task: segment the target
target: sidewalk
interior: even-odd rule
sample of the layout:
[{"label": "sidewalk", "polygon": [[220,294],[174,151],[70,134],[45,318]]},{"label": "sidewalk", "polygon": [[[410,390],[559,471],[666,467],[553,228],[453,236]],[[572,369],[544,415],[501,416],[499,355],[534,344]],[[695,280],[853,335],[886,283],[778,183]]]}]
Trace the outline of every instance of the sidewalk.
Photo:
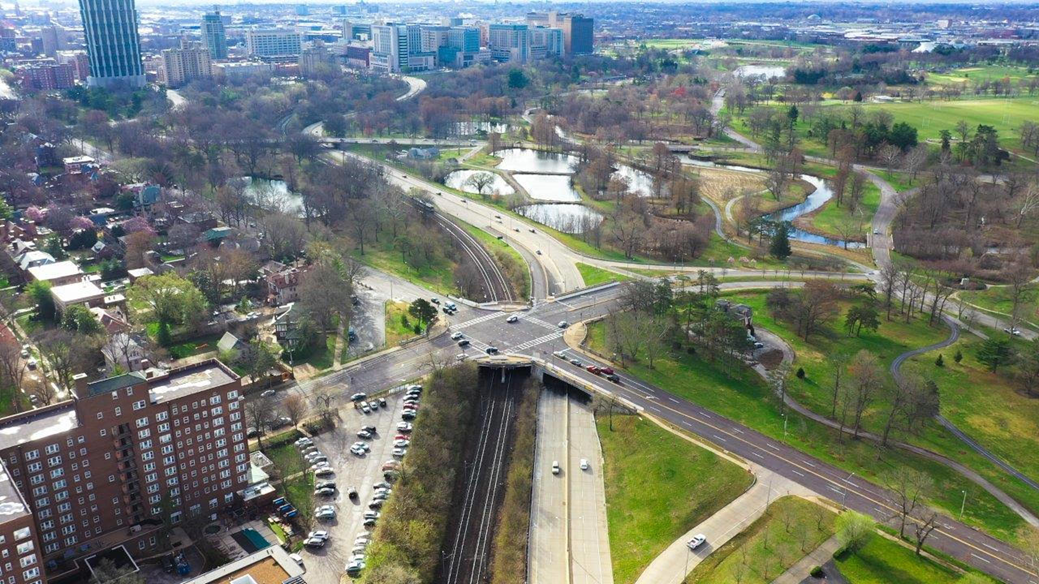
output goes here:
[{"label": "sidewalk", "polygon": [[772,584],[799,584],[805,579],[809,577],[812,569],[817,566],[821,566],[830,560],[835,552],[839,549],[840,545],[835,535],[824,542],[818,547],[792,566],[785,572],[774,580]]}]

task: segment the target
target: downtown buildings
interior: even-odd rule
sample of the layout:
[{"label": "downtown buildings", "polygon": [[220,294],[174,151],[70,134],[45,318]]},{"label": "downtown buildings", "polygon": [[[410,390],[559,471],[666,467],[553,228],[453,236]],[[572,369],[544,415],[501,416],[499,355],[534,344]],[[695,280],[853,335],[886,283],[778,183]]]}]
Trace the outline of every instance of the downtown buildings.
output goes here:
[{"label": "downtown buildings", "polygon": [[226,59],[228,56],[226,32],[222,16],[218,9],[211,13],[206,13],[203,17],[201,28],[202,39],[207,48],[212,59]]},{"label": "downtown buildings", "polygon": [[134,0],[79,0],[80,9],[90,66],[89,86],[107,87],[124,84],[132,88],[144,87],[146,80],[141,57],[137,15]]},{"label": "downtown buildings", "polygon": [[226,508],[243,504],[242,493],[248,485],[249,465],[239,377],[220,362],[212,360],[176,369],[139,371],[89,383],[78,380],[72,399],[0,419],[0,570],[6,583],[41,584],[46,581],[42,566],[53,560],[53,575],[74,567],[69,560],[121,546],[133,556],[148,556],[165,550],[170,527],[191,519],[210,521]]}]

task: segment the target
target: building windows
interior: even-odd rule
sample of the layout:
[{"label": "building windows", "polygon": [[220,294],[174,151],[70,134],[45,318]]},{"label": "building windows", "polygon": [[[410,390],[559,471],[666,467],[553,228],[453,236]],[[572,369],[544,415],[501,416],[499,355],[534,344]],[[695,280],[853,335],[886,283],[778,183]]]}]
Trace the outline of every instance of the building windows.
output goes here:
[{"label": "building windows", "polygon": [[144,400],[140,400],[133,403],[133,409],[136,411],[143,409],[146,407],[146,401]]},{"label": "building windows", "polygon": [[121,408],[122,407],[116,407],[115,410],[115,415],[118,417],[122,415]]},{"label": "building windows", "polygon": [[161,422],[167,420],[168,418],[168,413],[164,411],[163,411],[156,413],[155,418],[157,422]]},{"label": "building windows", "polygon": [[149,420],[147,417],[143,417],[136,420],[136,426],[137,428],[141,428],[146,426],[149,424]]},{"label": "building windows", "polygon": [[17,545],[17,554],[21,555],[25,554],[34,550],[34,545],[32,541],[28,541]]},{"label": "building windows", "polygon": [[36,554],[32,554],[27,556],[20,558],[19,562],[21,567],[25,568],[32,565],[32,564],[36,563]]},{"label": "building windows", "polygon": [[97,419],[99,420],[103,419],[103,412],[98,412],[97,415]]},{"label": "building windows", "polygon": [[63,476],[64,476],[64,469],[59,467],[50,471],[50,478],[53,479],[59,478]]},{"label": "building windows", "polygon": [[33,473],[42,471],[43,467],[42,463],[38,462],[33,462],[35,463],[30,463],[27,467],[28,472]]},{"label": "building windows", "polygon": [[53,445],[48,445],[45,450],[46,454],[51,455],[56,454],[58,453],[60,449],[58,445],[56,444],[51,444]]},{"label": "building windows", "polygon": [[52,467],[59,466],[60,466],[62,462],[62,458],[59,456],[55,456],[48,459],[48,465]]}]

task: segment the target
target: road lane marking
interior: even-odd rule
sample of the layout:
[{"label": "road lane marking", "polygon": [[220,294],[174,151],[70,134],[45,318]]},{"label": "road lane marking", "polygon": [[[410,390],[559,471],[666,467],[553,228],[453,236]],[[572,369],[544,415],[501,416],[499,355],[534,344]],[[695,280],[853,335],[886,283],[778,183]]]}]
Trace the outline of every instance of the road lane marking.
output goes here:
[{"label": "road lane marking", "polygon": [[977,559],[985,562],[991,564],[991,562],[987,559],[980,556],[972,552],[971,556]]},{"label": "road lane marking", "polygon": [[802,477],[803,477],[807,476],[803,473],[799,471],[792,469],[792,472]]}]

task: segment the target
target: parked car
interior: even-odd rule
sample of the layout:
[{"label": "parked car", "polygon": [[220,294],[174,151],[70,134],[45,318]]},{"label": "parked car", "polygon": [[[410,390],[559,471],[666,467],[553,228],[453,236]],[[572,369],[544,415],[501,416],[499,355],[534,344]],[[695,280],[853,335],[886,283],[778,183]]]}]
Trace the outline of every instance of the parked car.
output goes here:
[{"label": "parked car", "polygon": [[410,442],[409,440],[397,440],[392,444],[397,448],[406,448],[409,446]]},{"label": "parked car", "polygon": [[369,402],[368,403],[369,408],[373,411],[375,411],[379,409],[379,404],[377,401],[373,400]]},{"label": "parked car", "polygon": [[470,341],[467,339],[462,339],[457,342],[458,347],[466,347],[470,345]]},{"label": "parked car", "polygon": [[315,538],[322,539],[326,541],[330,538],[330,533],[326,530],[313,530],[308,534],[307,538]]},{"label": "parked car", "polygon": [[333,487],[320,487],[315,489],[314,494],[320,496],[334,496],[337,490]]},{"label": "parked car", "polygon": [[386,402],[385,398],[379,398],[378,400],[380,407],[385,408],[387,407],[387,400]]},{"label": "parked car", "polygon": [[323,548],[326,542],[326,540],[318,538],[306,538],[303,543],[306,547],[311,548]]},{"label": "parked car", "polygon": [[361,430],[356,433],[357,437],[366,440],[368,440],[372,438],[372,433],[365,430]]},{"label": "parked car", "polygon": [[314,471],[315,476],[321,477],[324,476],[330,476],[334,474],[333,470],[330,466],[326,466],[318,469]]},{"label": "parked car", "polygon": [[415,419],[416,415],[416,413],[411,411],[406,411],[402,413],[402,420],[408,421],[413,420]]},{"label": "parked car", "polygon": [[297,553],[293,553],[289,555],[290,559],[292,559],[298,565],[302,567],[304,565],[304,561],[302,557],[302,556]]},{"label": "parked car", "polygon": [[316,519],[333,519],[336,517],[336,513],[335,508],[331,505],[322,505],[316,510],[315,515]]},{"label": "parked car", "polygon": [[369,509],[377,510],[382,508],[381,507],[385,504],[383,500],[374,500],[368,505]]},{"label": "parked car", "polygon": [[270,397],[275,395],[276,391],[273,389],[269,389],[262,392],[261,392],[260,396],[263,397]]},{"label": "parked car", "polygon": [[405,422],[399,422],[396,427],[398,432],[411,432],[413,429],[413,424]]},{"label": "parked car", "polygon": [[358,493],[356,489],[357,488],[351,487],[348,492],[348,498],[352,500],[354,500],[358,498]]},{"label": "parked car", "polygon": [[392,452],[392,456],[399,458],[403,458],[406,453],[406,450],[402,448],[394,448]]},{"label": "parked car", "polygon": [[366,425],[361,428],[362,430],[370,433],[374,435],[378,433],[378,431],[376,427],[371,425]]},{"label": "parked car", "polygon": [[366,394],[362,392],[357,392],[359,393],[355,393],[351,396],[351,400],[355,402],[362,401],[367,399],[367,394]]}]

